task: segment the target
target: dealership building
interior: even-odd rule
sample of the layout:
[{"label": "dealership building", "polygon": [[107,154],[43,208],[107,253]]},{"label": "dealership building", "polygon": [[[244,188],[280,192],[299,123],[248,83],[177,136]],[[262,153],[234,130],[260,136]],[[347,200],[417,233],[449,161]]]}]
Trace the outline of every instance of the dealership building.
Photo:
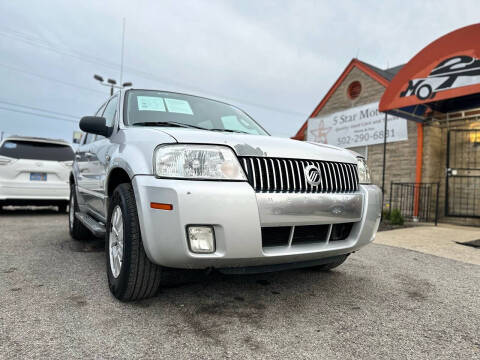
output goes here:
[{"label": "dealership building", "polygon": [[325,143],[351,149],[365,156],[371,172],[372,182],[384,189],[384,210],[399,209],[405,217],[426,221],[434,221],[436,214],[440,221],[469,225],[480,225],[480,42],[480,23],[451,32],[431,43],[405,64],[384,69],[353,58],[293,138],[299,140]]}]

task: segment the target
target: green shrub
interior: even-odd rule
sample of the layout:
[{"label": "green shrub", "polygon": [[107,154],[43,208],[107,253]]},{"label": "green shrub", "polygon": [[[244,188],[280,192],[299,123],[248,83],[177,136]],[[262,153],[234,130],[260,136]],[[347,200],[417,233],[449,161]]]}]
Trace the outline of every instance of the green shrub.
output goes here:
[{"label": "green shrub", "polygon": [[404,219],[399,209],[392,209],[392,210],[389,217],[390,223],[393,225],[403,225],[404,223]]},{"label": "green shrub", "polygon": [[388,220],[389,222],[390,218],[390,211],[388,210],[383,210],[382,218],[385,220]]}]

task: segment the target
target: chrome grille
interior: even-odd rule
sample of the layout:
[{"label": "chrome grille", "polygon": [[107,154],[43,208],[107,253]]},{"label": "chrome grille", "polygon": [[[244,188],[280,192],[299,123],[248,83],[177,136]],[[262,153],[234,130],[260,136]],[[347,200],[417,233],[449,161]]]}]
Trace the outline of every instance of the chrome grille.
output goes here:
[{"label": "chrome grille", "polygon": [[[275,192],[316,193],[326,192],[328,193],[353,192],[358,190],[358,177],[356,164],[336,162],[309,160],[289,159],[258,157],[240,157],[240,162],[248,178],[248,180],[256,192]],[[307,182],[305,174],[305,168],[309,165],[314,165],[319,171],[320,176],[318,185],[314,186]]]}]

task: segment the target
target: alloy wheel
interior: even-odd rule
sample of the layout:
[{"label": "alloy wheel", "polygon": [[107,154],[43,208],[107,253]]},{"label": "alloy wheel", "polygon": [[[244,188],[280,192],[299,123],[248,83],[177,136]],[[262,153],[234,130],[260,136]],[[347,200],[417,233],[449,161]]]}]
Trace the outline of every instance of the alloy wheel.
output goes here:
[{"label": "alloy wheel", "polygon": [[122,212],[120,206],[117,205],[114,209],[112,213],[110,224],[109,243],[109,249],[110,267],[113,277],[117,278],[120,274],[123,261],[124,237],[123,230],[123,217]]}]

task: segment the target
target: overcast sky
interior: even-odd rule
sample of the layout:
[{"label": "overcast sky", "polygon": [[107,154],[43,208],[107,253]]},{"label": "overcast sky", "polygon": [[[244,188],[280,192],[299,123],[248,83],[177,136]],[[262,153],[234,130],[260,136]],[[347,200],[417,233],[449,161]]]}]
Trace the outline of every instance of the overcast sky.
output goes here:
[{"label": "overcast sky", "polygon": [[94,73],[119,80],[122,18],[126,18],[125,62],[123,81],[132,81],[135,87],[187,92],[227,101],[244,109],[274,135],[288,137],[295,133],[353,57],[383,68],[404,63],[430,42],[455,29],[478,22],[480,1],[439,0],[433,1],[299,1],[165,1],[63,1],[0,1],[0,131],[10,134],[70,139],[80,116],[93,114],[108,96],[108,89],[99,85],[93,78]]}]

